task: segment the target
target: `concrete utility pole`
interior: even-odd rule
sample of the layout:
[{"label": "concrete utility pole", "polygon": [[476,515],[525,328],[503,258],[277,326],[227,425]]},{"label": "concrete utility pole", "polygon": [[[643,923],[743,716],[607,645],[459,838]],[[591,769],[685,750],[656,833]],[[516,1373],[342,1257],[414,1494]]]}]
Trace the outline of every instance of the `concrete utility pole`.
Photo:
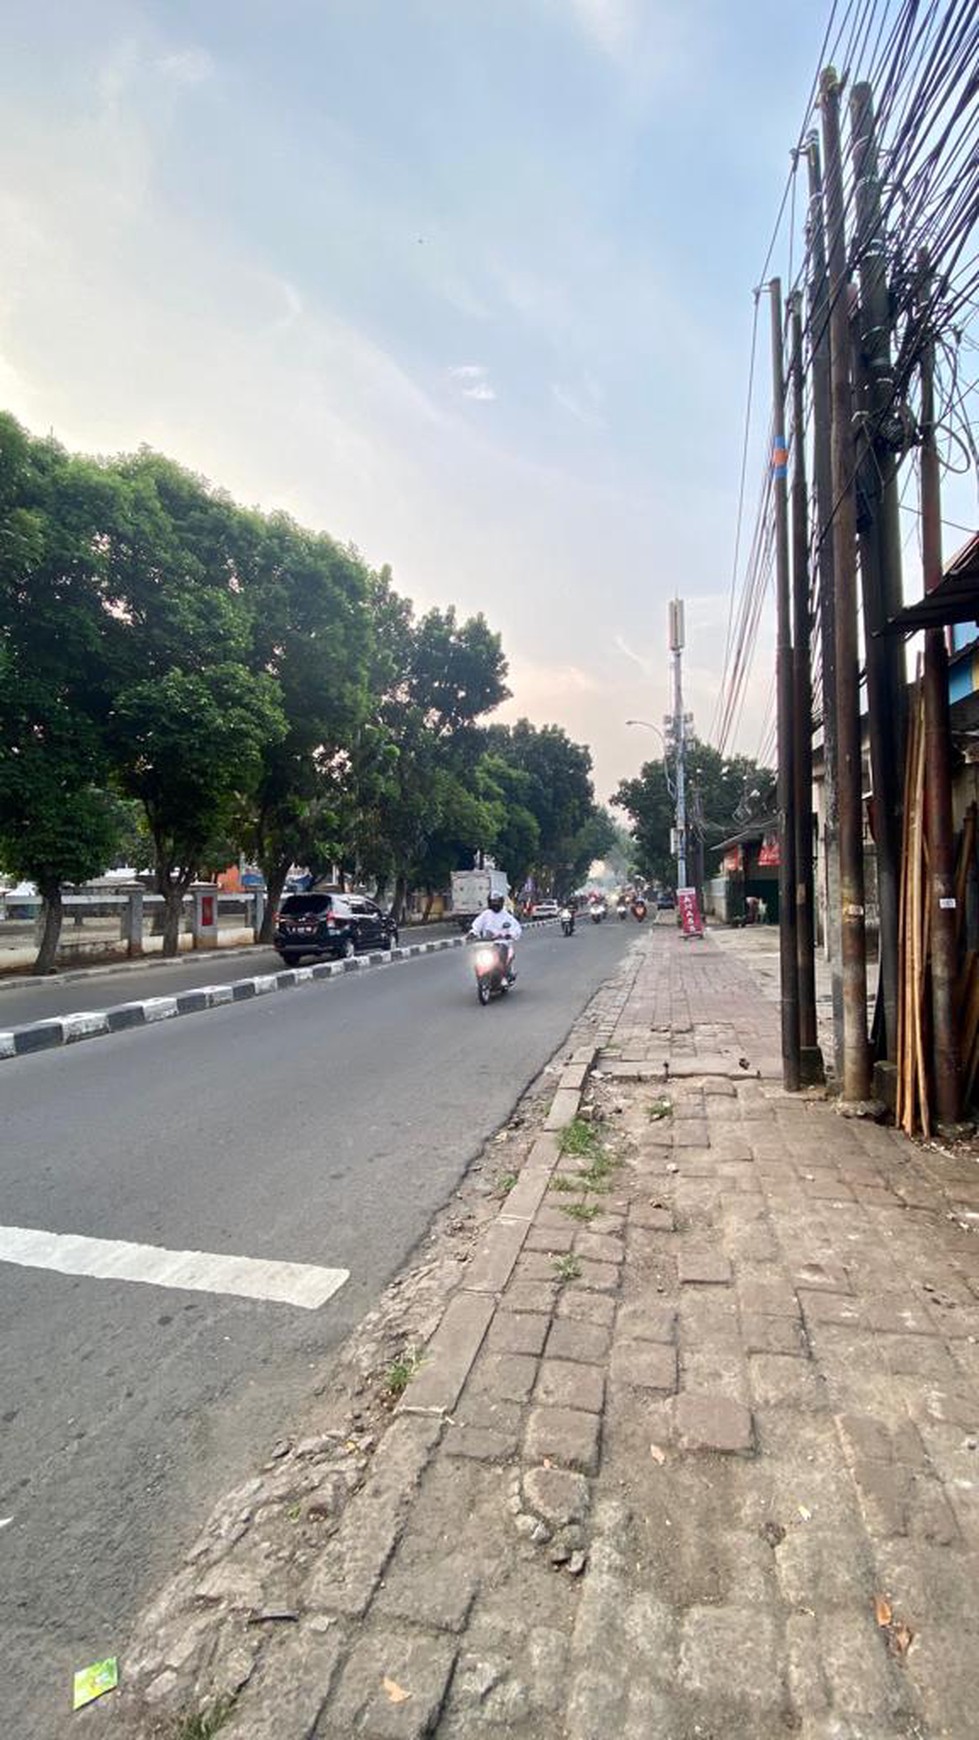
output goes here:
[{"label": "concrete utility pole", "polygon": [[861,735],[857,625],[855,475],[849,298],[839,115],[839,82],[833,67],[821,74],[820,85],[826,173],[826,225],[828,237],[832,419],[832,499],[836,612],[835,617],[840,885],[844,1017],[842,1099],[853,1104],[868,1100],[870,1088],[867,1001]]},{"label": "concrete utility pole", "polygon": [[676,777],[675,821],[677,876],[677,890],[687,887],[686,845],[685,752],[685,715],[683,709],[681,661],[684,638],[684,613],[682,600],[676,598],[669,603],[669,641],[673,664],[674,692],[674,707],[672,725],[675,755]]},{"label": "concrete utility pole", "polygon": [[787,448],[785,434],[785,401],[781,280],[774,277],[770,282],[773,407],[774,426],[772,464],[772,482],[775,510],[777,638],[777,697],[779,848],[779,913],[781,1038],[783,1081],[786,1091],[797,1091],[800,1085],[799,1041],[799,988],[797,942],[795,800],[793,762],[793,652],[792,648],[787,485]]},{"label": "concrete utility pole", "polygon": [[843,1080],[843,984],[839,886],[836,709],[835,590],[832,524],[833,518],[829,312],[821,160],[818,136],[813,132],[807,142],[810,258],[809,307],[813,418],[813,464],[816,496],[823,747],[823,824],[822,849],[825,904],[825,943],[830,965],[836,1078]]},{"label": "concrete utility pole", "polygon": [[[957,961],[954,844],[952,818],[947,650],[942,627],[926,629],[924,668],[926,834],[930,861],[928,921],[931,933],[931,978],[933,1043],[938,1123],[948,1128],[957,1124],[961,1103],[961,1063],[953,1000]],[[921,480],[922,536],[925,592],[934,591],[942,577],[940,475],[935,430],[934,383],[934,351],[929,303],[930,267],[926,251],[919,254],[921,278],[917,318],[929,328],[921,357]]]},{"label": "concrete utility pole", "polygon": [[812,698],[810,637],[808,496],[805,455],[801,294],[790,297],[793,473],[792,482],[792,584],[793,606],[793,706],[794,734],[793,755],[795,827],[798,989],[799,1005],[800,1079],[805,1086],[824,1081],[823,1061],[818,1042],[816,1013],[812,785]]},{"label": "concrete utility pole", "polygon": [[885,242],[880,204],[875,121],[871,88],[866,83],[855,85],[850,98],[851,154],[855,186],[856,242],[859,262],[860,304],[855,358],[864,430],[861,448],[859,534],[878,887],[880,987],[883,1002],[885,1054],[890,1064],[896,1064],[899,987],[899,945],[900,865],[907,720],[907,689],[902,636],[884,633],[886,622],[902,609],[900,517],[895,443],[893,439],[894,383],[890,349],[891,322]]}]

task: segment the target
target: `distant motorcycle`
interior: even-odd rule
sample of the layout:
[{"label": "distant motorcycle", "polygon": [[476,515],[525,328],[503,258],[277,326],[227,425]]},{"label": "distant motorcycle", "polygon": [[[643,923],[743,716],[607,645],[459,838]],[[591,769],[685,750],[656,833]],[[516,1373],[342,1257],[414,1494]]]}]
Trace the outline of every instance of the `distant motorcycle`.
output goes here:
[{"label": "distant motorcycle", "polygon": [[569,907],[564,907],[561,912],[560,917],[562,932],[565,937],[570,936],[574,933],[575,923],[575,918],[574,911]]},{"label": "distant motorcycle", "polygon": [[593,923],[599,924],[606,917],[606,906],[604,902],[596,902],[591,905],[590,915]]},{"label": "distant motorcycle", "polygon": [[620,922],[625,921],[628,915],[628,908],[624,900],[618,904],[617,915]]},{"label": "distant motorcycle", "polygon": [[634,918],[640,923],[647,917],[647,906],[645,901],[638,897],[633,903],[631,908]]}]

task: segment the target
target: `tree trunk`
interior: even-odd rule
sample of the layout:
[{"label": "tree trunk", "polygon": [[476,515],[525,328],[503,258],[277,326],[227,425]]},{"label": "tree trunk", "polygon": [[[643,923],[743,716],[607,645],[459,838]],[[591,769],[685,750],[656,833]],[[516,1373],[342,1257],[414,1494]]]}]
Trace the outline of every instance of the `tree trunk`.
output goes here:
[{"label": "tree trunk", "polygon": [[42,905],[42,929],[40,943],[33,970],[36,975],[46,975],[54,970],[60,938],[63,912],[62,893],[60,885],[41,885]]},{"label": "tree trunk", "polygon": [[256,941],[263,944],[270,944],[273,938],[275,917],[279,909],[283,890],[291,861],[278,860],[270,865],[262,862],[261,866],[266,884],[266,900],[262,924]]},{"label": "tree trunk", "polygon": [[435,896],[435,891],[430,888],[426,890],[426,898],[422,921],[423,923],[427,923],[430,918]]},{"label": "tree trunk", "polygon": [[184,890],[182,884],[170,885],[164,890],[164,902],[163,953],[164,957],[173,957],[179,953],[179,940]]},{"label": "tree trunk", "polygon": [[399,925],[403,922],[407,891],[407,876],[405,872],[399,871],[396,877],[391,910],[391,915],[395,924]]}]

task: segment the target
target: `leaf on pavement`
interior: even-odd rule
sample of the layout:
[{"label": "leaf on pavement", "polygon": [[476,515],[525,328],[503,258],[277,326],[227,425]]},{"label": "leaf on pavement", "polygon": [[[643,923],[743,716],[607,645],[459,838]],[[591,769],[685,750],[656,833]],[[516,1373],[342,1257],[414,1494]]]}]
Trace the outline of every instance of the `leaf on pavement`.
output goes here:
[{"label": "leaf on pavement", "polygon": [[662,1466],[666,1461],[666,1457],[665,1453],[659,1445],[654,1443],[650,1445],[650,1455],[657,1464]]},{"label": "leaf on pavement", "polygon": [[891,1623],[893,1616],[893,1611],[890,1603],[884,1595],[878,1593],[875,1597],[875,1613],[877,1625],[881,1627],[887,1626]]},{"label": "leaf on pavement", "polygon": [[891,1652],[898,1656],[905,1656],[914,1638],[914,1631],[907,1625],[901,1621],[890,1626],[888,1641]]},{"label": "leaf on pavement", "polygon": [[383,1689],[389,1700],[394,1704],[400,1704],[410,1699],[411,1693],[403,1688],[395,1681],[386,1676],[382,1680]]}]

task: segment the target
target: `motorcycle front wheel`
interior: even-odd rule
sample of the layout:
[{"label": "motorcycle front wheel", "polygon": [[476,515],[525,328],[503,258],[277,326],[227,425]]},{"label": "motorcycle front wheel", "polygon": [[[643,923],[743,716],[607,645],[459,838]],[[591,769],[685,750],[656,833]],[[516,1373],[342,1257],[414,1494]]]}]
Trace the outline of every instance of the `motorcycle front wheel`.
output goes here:
[{"label": "motorcycle front wheel", "polygon": [[491,993],[491,989],[488,982],[482,980],[477,983],[477,994],[480,1005],[485,1006],[489,1004]]}]

